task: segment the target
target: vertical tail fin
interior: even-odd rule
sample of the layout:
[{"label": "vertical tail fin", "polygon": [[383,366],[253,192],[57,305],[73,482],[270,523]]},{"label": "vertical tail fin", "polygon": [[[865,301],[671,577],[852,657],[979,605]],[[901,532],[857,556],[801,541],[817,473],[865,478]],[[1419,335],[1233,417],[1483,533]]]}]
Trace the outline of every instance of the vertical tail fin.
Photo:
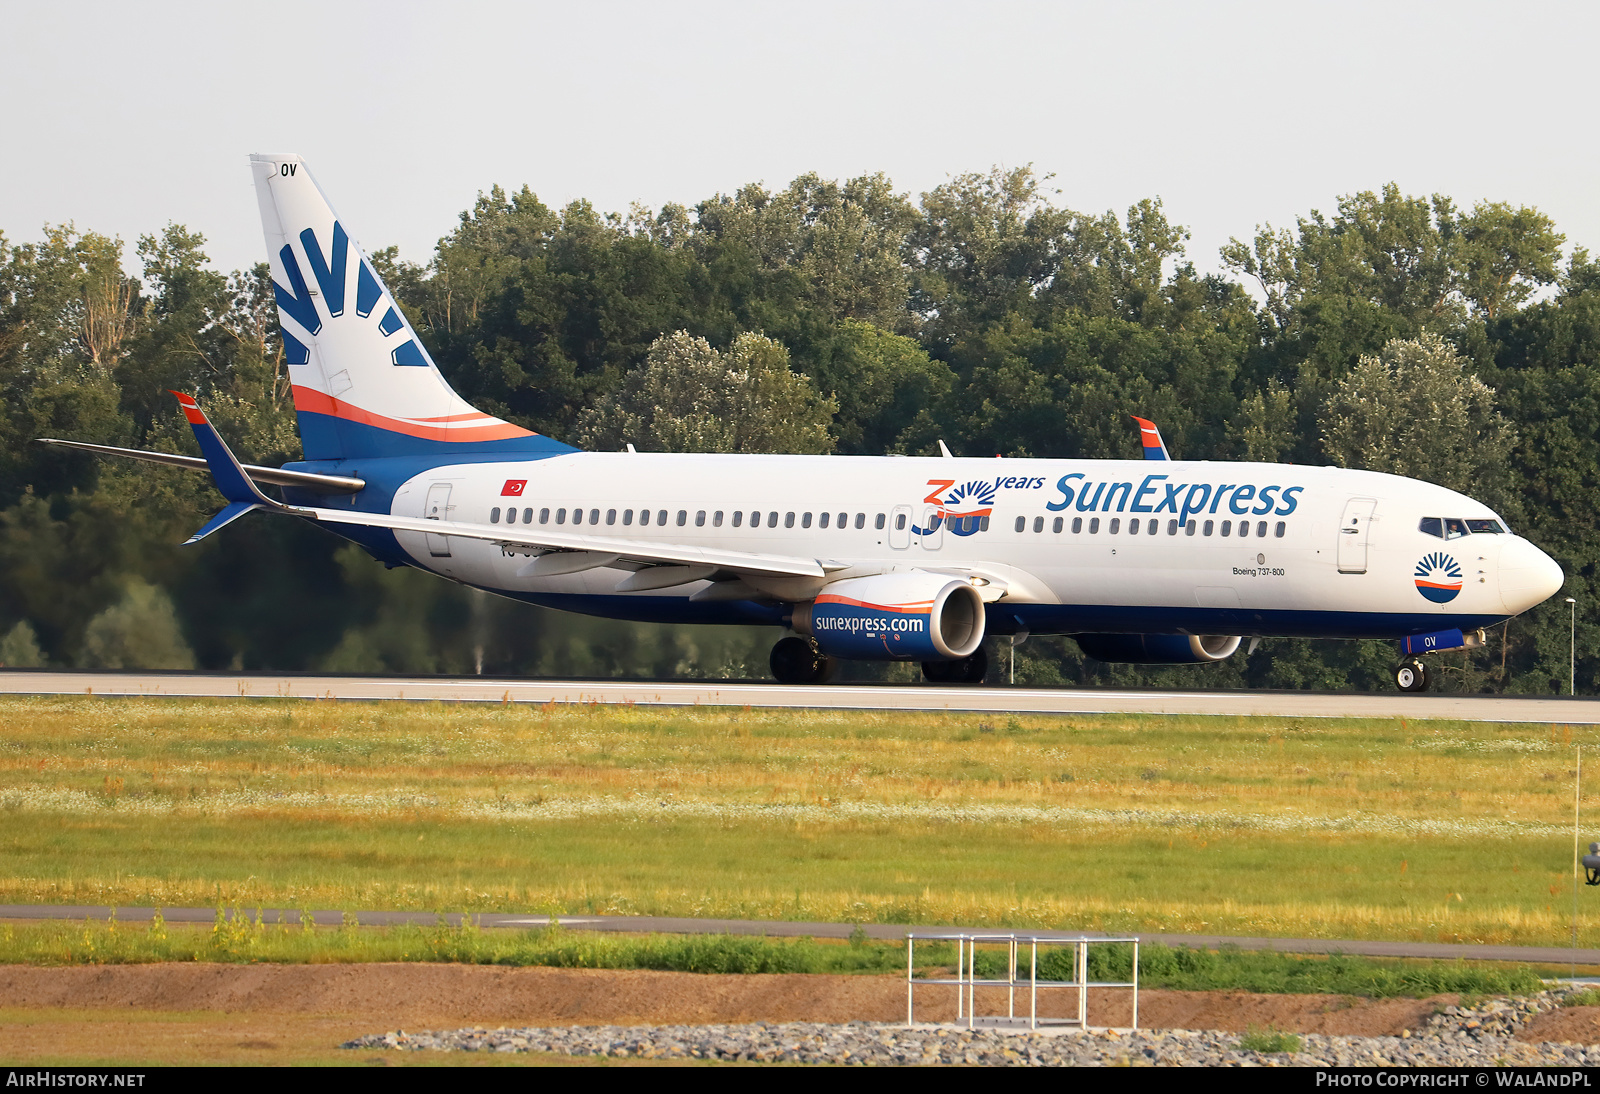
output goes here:
[{"label": "vertical tail fin", "polygon": [[354,242],[297,155],[252,155],[251,160],[305,458],[310,461],[405,455],[449,455],[471,450],[548,455],[573,449],[472,408],[446,382],[360,247]]}]

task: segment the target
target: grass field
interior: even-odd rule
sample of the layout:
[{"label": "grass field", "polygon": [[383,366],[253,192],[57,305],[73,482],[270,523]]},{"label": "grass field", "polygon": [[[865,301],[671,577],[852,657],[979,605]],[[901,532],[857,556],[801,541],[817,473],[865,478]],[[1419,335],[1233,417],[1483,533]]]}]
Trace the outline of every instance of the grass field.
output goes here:
[{"label": "grass field", "polygon": [[[26,902],[641,913],[1560,944],[1570,942],[1573,749],[1600,739],[1592,728],[1454,723],[1112,716],[1072,717],[474,706],[61,698],[0,700],[0,902]],[[1583,891],[1580,944],[1600,946],[1599,890]]]}]

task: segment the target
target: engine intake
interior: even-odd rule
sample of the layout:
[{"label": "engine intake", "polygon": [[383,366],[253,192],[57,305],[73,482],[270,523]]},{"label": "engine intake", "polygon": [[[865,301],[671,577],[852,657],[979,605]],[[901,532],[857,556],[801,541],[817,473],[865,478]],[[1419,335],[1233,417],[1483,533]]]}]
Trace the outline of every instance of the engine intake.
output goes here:
[{"label": "engine intake", "polygon": [[1079,634],[1074,637],[1083,653],[1092,659],[1110,663],[1143,664],[1189,664],[1221,661],[1232,655],[1239,647],[1242,638],[1235,636],[1207,636],[1128,634]]},{"label": "engine intake", "polygon": [[795,606],[791,624],[797,632],[814,638],[824,654],[858,660],[932,661],[961,659],[975,652],[985,634],[985,608],[978,591],[964,580],[916,570],[910,572],[841,580],[827,585],[812,603]]}]

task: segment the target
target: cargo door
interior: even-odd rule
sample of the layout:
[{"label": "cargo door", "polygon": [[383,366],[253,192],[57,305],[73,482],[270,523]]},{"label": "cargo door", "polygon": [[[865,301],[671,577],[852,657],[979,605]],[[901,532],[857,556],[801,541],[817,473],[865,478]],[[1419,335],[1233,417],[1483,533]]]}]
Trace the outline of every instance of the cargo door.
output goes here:
[{"label": "cargo door", "polygon": [[1368,551],[1370,540],[1370,527],[1377,500],[1368,498],[1351,498],[1347,502],[1342,515],[1338,531],[1337,558],[1338,572],[1349,574],[1364,574],[1367,570]]},{"label": "cargo door", "polygon": [[[449,500],[452,488],[450,483],[433,483],[429,488],[424,509],[424,518],[432,520],[448,520],[450,508]],[[428,533],[425,538],[431,556],[437,558],[450,557],[451,553],[448,536]]]}]

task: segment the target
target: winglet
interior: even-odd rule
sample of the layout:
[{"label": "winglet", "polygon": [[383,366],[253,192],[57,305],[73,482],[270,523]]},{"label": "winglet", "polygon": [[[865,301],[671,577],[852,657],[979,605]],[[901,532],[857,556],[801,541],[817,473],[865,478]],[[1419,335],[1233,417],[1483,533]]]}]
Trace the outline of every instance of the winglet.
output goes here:
[{"label": "winglet", "polygon": [[193,398],[181,392],[171,391],[178,401],[192,429],[218,489],[230,503],[186,541],[185,545],[197,542],[234,520],[257,508],[284,508],[262,493],[244,470]]},{"label": "winglet", "polygon": [[1171,457],[1165,445],[1158,428],[1152,421],[1136,416],[1130,416],[1140,425],[1141,437],[1145,460],[1170,461]]}]

